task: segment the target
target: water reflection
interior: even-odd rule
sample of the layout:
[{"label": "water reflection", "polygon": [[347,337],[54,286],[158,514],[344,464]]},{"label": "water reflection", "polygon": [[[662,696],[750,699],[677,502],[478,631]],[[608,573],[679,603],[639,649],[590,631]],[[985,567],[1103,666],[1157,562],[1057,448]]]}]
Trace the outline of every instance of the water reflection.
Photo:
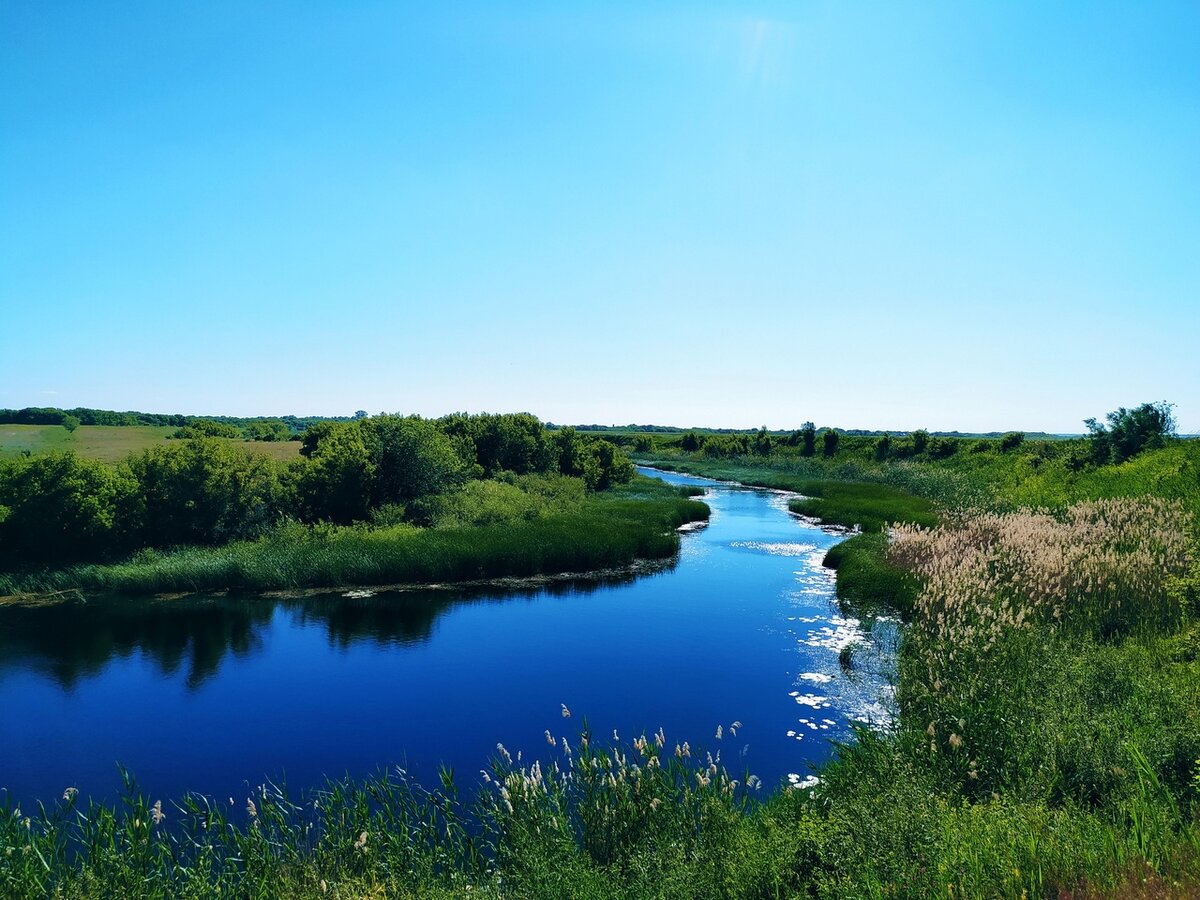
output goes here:
[{"label": "water reflection", "polygon": [[413,647],[429,642],[439,618],[454,606],[585,594],[673,570],[675,560],[586,577],[571,577],[475,586],[403,590],[358,590],[285,596],[242,594],[193,595],[179,598],[91,597],[86,601],[0,607],[0,670],[33,670],[54,680],[60,687],[71,690],[83,679],[101,675],[109,663],[138,654],[170,677],[186,670],[185,685],[192,691],[217,674],[224,659],[258,654],[264,646],[264,636],[275,617],[284,614],[300,625],[324,627],[330,646],[344,650],[361,641],[383,646]]}]

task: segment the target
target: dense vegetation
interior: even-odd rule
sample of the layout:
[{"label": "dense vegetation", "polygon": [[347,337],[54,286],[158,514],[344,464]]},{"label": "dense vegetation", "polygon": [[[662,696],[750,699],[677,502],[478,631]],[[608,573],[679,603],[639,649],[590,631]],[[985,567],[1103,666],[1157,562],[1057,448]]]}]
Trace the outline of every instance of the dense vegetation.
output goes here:
[{"label": "dense vegetation", "polygon": [[[457,415],[434,421],[414,417],[380,416],[317,424],[305,431],[299,459],[282,464],[201,429],[198,435],[154,446],[111,465],[64,451],[0,460],[0,573],[0,591],[96,586],[129,587],[327,584],[434,577],[528,574],[549,567],[606,565],[670,553],[672,539],[663,537],[664,522],[700,516],[702,506],[675,496],[635,507],[596,500],[596,495],[633,479],[633,464],[614,444],[565,429],[550,432],[533,415]],[[501,533],[498,526],[519,524],[527,531]],[[469,538],[462,529],[497,526]]]},{"label": "dense vegetation", "polygon": [[706,751],[661,733],[601,741],[584,726],[549,730],[542,759],[514,759],[499,747],[476,797],[447,773],[439,787],[421,787],[394,773],[361,782],[340,782],[297,800],[269,784],[230,804],[190,796],[176,805],[153,802],[131,787],[124,807],[79,809],[70,789],[59,804],[35,815],[0,809],[0,885],[13,896],[208,896],[217,890],[237,896],[742,897],[840,896],[1189,897],[1200,891],[1200,448],[1153,428],[1133,453],[1111,451],[1128,414],[1120,411],[1087,439],[1049,443],[1008,435],[935,448],[933,436],[894,438],[841,436],[827,457],[821,432],[747,451],[733,455],[683,447],[684,435],[648,435],[658,463],[804,491],[800,512],[866,529],[834,550],[843,601],[853,612],[871,604],[905,619],[898,659],[897,715],[890,728],[862,731],[804,786],[774,790],[721,764],[721,730]]}]

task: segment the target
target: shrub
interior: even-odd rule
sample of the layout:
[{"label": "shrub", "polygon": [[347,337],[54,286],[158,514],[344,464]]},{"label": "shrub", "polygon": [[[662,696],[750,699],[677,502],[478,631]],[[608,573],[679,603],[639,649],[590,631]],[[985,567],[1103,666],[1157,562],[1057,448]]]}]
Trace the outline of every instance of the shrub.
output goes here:
[{"label": "shrub", "polygon": [[1020,446],[1025,440],[1024,432],[1016,431],[1006,433],[999,438],[998,445],[998,449],[1002,452],[1010,452]]}]

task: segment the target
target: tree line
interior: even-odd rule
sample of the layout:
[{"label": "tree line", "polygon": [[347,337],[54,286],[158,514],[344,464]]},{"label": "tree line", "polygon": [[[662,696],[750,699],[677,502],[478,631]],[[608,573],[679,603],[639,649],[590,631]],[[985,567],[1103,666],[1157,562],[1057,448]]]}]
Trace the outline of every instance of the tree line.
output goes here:
[{"label": "tree line", "polygon": [[435,420],[393,414],[316,424],[303,433],[300,459],[283,464],[206,433],[150,448],[111,465],[62,451],[0,461],[0,565],[8,569],[118,558],[141,549],[224,542],[258,536],[282,522],[351,524],[380,518],[422,524],[422,512],[430,498],[453,491],[471,480],[499,475],[554,474],[580,478],[592,492],[632,479],[634,466],[622,450],[610,442],[565,428],[550,432],[531,414],[479,415],[456,414]]},{"label": "tree line", "polygon": [[1106,415],[1104,424],[1092,417],[1084,421],[1089,433],[1084,439],[1028,442],[1026,432],[1016,431],[976,438],[935,434],[920,428],[909,433],[840,432],[832,427],[818,431],[811,421],[790,433],[771,432],[763,426],[757,432],[715,433],[692,429],[678,436],[639,435],[629,440],[636,453],[652,453],[659,447],[712,458],[783,455],[837,457],[840,452],[881,462],[909,459],[942,460],[961,452],[1010,454],[1020,449],[1038,459],[1063,456],[1072,469],[1125,462],[1144,450],[1160,447],[1175,433],[1172,403],[1155,402],[1128,409],[1122,407]]},{"label": "tree line", "polygon": [[[350,416],[294,416],[260,417],[204,416],[107,410],[81,407],[66,409],[51,407],[28,407],[20,409],[0,409],[0,424],[63,426],[71,431],[80,426],[134,427],[143,426],[172,427],[179,430],[172,437],[213,436],[272,441],[298,439],[309,427],[320,422],[352,421]],[[353,418],[367,417],[365,411],[359,411]]]}]

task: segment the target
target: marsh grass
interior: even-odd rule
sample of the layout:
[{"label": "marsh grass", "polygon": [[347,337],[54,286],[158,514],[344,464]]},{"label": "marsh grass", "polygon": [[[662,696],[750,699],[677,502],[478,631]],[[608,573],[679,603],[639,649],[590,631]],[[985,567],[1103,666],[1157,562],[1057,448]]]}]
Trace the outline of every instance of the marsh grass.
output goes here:
[{"label": "marsh grass", "polygon": [[554,745],[540,759],[515,757],[500,745],[476,789],[463,797],[452,773],[444,770],[436,786],[427,789],[397,769],[367,779],[334,781],[298,800],[269,782],[227,802],[192,794],[175,803],[148,798],[127,775],[123,797],[117,805],[83,804],[73,787],[57,803],[26,813],[8,804],[0,806],[0,891],[6,897],[149,897],[444,896],[535,897],[781,896],[798,884],[794,862],[808,837],[806,830],[783,830],[778,815],[794,813],[759,802],[757,779],[736,779],[721,765],[719,754],[700,753],[659,733],[627,743],[597,740],[585,726],[569,738],[547,735]]},{"label": "marsh grass", "polygon": [[664,502],[612,501],[572,513],[513,523],[426,529],[405,525],[340,527],[285,526],[256,541],[235,542],[218,548],[189,548],[165,552],[145,551],[122,564],[82,566],[27,579],[19,587],[33,591],[78,589],[138,593],[184,592],[219,589],[271,590],[310,587],[461,581],[596,570],[624,565],[639,559],[661,559],[673,555],[679,548],[678,525],[707,517],[707,506],[695,501]]},{"label": "marsh grass", "polygon": [[939,519],[931,501],[889,484],[825,481],[795,481],[793,489],[807,496],[789,501],[789,509],[795,513],[816,518],[827,524],[860,528],[864,531],[878,531],[892,522],[911,523],[928,526],[936,525]]}]

